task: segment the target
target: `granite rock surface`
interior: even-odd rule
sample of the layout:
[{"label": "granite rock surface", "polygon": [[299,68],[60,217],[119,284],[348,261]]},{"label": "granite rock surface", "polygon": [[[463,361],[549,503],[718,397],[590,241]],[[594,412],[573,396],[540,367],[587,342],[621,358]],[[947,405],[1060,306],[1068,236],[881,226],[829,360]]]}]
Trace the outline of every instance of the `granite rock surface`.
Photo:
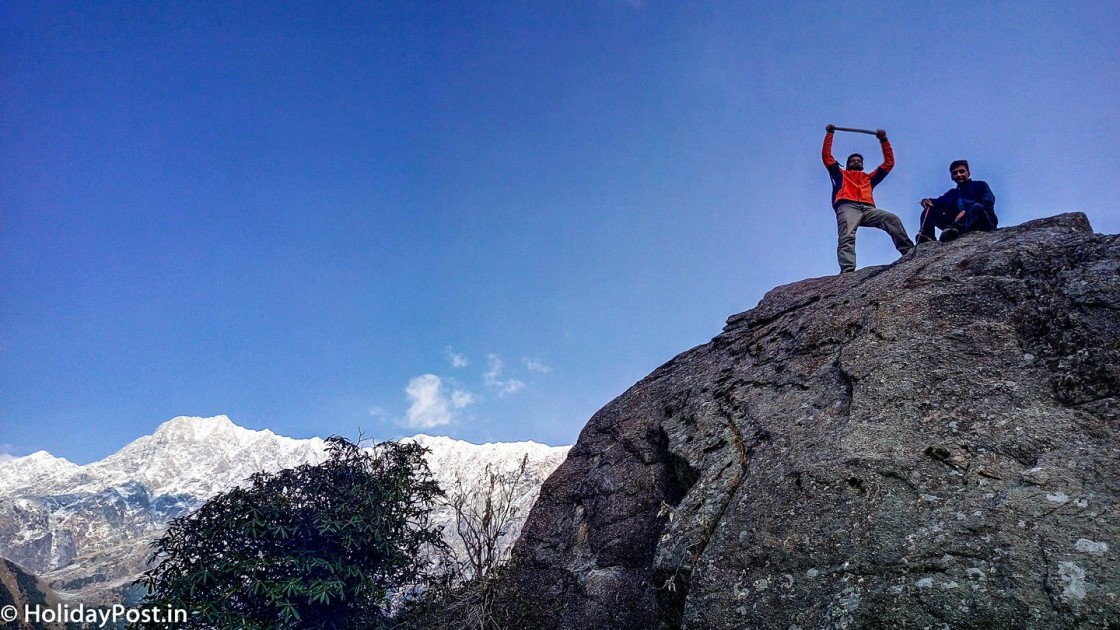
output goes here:
[{"label": "granite rock surface", "polygon": [[1094,234],[1085,216],[1076,212],[921,247],[892,265],[794,283],[771,290],[754,309],[730,318],[721,334],[662,366],[593,415],[567,459],[546,482],[515,548],[506,586],[507,610],[519,609],[543,627],[662,628],[1054,628],[1120,627],[1120,236]]}]

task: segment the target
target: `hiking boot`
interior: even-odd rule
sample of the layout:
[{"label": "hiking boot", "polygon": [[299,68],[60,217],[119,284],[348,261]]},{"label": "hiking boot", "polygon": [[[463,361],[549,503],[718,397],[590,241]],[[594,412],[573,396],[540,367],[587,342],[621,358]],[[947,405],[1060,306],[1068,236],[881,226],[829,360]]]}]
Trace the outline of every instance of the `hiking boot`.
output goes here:
[{"label": "hiking boot", "polygon": [[952,226],[942,231],[940,238],[940,242],[948,242],[954,240],[960,236],[960,230],[957,228]]}]

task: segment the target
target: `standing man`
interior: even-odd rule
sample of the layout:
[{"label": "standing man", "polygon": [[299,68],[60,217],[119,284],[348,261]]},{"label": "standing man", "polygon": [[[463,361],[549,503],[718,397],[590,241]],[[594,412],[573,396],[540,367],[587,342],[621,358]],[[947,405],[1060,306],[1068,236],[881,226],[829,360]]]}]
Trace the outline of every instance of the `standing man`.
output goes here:
[{"label": "standing man", "polygon": [[899,252],[906,255],[915,245],[909,238],[901,221],[897,215],[875,207],[871,190],[882,181],[894,166],[893,150],[887,138],[886,130],[878,129],[875,134],[880,141],[883,155],[883,163],[869,174],[863,172],[863,156],[855,152],[847,158],[846,168],[842,169],[831,153],[835,126],[830,124],[826,126],[826,134],[822,150],[822,158],[832,180],[832,204],[836,213],[838,232],[837,256],[841,273],[852,272],[856,267],[855,244],[855,231],[861,225],[882,229],[887,232]]},{"label": "standing man", "polygon": [[950,241],[969,231],[990,231],[997,228],[998,220],[994,210],[995,198],[987,182],[971,179],[969,166],[966,160],[955,160],[950,165],[950,175],[957,186],[936,199],[926,198],[921,201],[923,209],[917,242],[921,243],[935,240],[934,227],[942,229],[940,241]]}]

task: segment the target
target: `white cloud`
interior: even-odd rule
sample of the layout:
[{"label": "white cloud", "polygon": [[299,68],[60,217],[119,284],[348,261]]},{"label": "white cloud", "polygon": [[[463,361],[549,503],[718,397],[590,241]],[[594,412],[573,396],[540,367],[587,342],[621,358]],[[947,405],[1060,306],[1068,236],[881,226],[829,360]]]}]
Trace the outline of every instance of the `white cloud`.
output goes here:
[{"label": "white cloud", "polygon": [[526,385],[523,381],[515,379],[501,379],[504,363],[498,355],[491,354],[487,356],[488,369],[483,376],[484,384],[490,387],[497,389],[499,397],[503,397],[507,394],[515,393]]},{"label": "white cloud", "polygon": [[466,391],[455,389],[449,395],[445,394],[443,382],[439,377],[433,374],[425,374],[411,379],[405,391],[410,401],[410,406],[407,413],[407,424],[414,428],[430,428],[447,425],[456,420],[456,412],[475,402],[475,397]]},{"label": "white cloud", "polygon": [[551,367],[541,362],[530,359],[526,357],[522,357],[522,362],[529,371],[539,373],[548,373],[552,371]]},{"label": "white cloud", "polygon": [[452,407],[458,409],[464,408],[469,405],[477,401],[474,396],[468,392],[460,390],[456,390],[452,392],[451,399]]},{"label": "white cloud", "polygon": [[489,385],[496,383],[501,373],[505,363],[496,354],[490,354],[487,358],[489,369],[484,375],[484,382]]},{"label": "white cloud", "polygon": [[509,379],[500,384],[498,393],[499,397],[503,397],[507,394],[514,393],[522,389],[525,385],[523,381],[515,379]]},{"label": "white cloud", "polygon": [[469,360],[467,356],[463,354],[454,352],[453,348],[449,345],[445,347],[445,354],[452,368],[464,368],[469,366]]}]

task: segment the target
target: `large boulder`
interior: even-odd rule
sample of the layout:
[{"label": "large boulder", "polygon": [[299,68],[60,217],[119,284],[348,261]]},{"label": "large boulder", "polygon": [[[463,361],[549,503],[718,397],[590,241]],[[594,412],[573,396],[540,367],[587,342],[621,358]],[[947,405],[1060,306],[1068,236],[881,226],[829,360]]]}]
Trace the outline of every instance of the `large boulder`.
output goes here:
[{"label": "large boulder", "polygon": [[795,283],[770,291],[755,309],[730,318],[722,334],[666,363],[593,416],[563,465],[547,480],[512,555],[504,611],[548,627],[687,628],[1050,628],[1120,626],[1120,438],[1120,236],[1094,234],[1084,214],[1066,214],[943,244],[929,243],[892,265]]}]

